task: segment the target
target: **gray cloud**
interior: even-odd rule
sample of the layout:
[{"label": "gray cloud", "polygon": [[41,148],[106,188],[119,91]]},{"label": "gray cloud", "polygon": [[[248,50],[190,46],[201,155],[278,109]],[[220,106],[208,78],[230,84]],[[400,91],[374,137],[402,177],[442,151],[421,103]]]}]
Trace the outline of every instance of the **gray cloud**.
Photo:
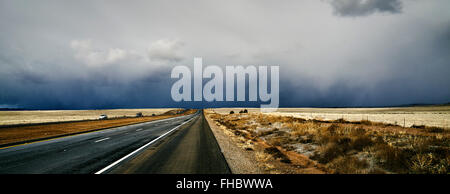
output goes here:
[{"label": "gray cloud", "polygon": [[163,39],[161,39],[151,44],[148,50],[148,52],[150,59],[168,61],[180,62],[183,58],[182,54],[180,52],[181,47],[185,44],[177,40]]},{"label": "gray cloud", "polygon": [[[187,2],[155,1],[83,1],[18,1],[0,1],[0,24],[2,32],[0,36],[0,107],[53,108],[173,107],[178,106],[258,106],[254,103],[174,103],[170,97],[170,87],[175,80],[170,79],[170,69],[176,65],[192,65],[194,57],[203,57],[203,67],[210,65],[280,65],[280,106],[377,106],[416,103],[441,103],[450,101],[450,43],[450,12],[446,11],[450,4],[449,0],[419,1],[365,1],[299,1],[278,2],[270,1],[230,1],[222,2],[200,1]],[[403,14],[386,14],[380,17],[361,17],[356,20],[341,16],[361,16],[377,12]]]},{"label": "gray cloud", "polygon": [[359,16],[364,16],[372,14],[376,12],[384,12],[396,14],[394,13],[400,13],[402,8],[402,4],[400,0],[331,0],[330,3],[334,9],[334,13],[341,16],[352,16],[350,17]]},{"label": "gray cloud", "polygon": [[71,48],[74,49],[75,53],[75,57],[84,63],[91,66],[101,66],[107,64],[116,63],[121,60],[127,57],[128,53],[125,50],[117,48],[111,48],[105,51],[101,51],[95,50],[92,47],[92,41],[90,40],[73,40],[70,44]]}]

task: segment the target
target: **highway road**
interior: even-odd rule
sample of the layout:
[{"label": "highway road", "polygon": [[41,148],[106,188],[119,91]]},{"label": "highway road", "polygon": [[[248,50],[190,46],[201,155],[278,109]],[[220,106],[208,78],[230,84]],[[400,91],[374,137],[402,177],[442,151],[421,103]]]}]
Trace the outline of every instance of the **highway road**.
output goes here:
[{"label": "highway road", "polygon": [[185,125],[178,133],[165,139],[158,144],[143,152],[127,162],[110,171],[110,173],[141,174],[151,173],[152,174],[170,174],[174,173],[179,174],[230,174],[231,172],[216,140],[203,114],[193,120],[189,125]]},{"label": "highway road", "polygon": [[[98,174],[105,173],[194,173],[198,172],[205,173],[230,173],[229,169],[209,128],[205,128],[203,114],[199,112],[196,114],[126,126],[60,138],[5,148],[0,148],[0,174],[87,174],[94,173]],[[158,168],[151,167],[152,164],[158,164]],[[181,154],[178,158],[171,154]],[[165,166],[170,166],[173,168],[160,168]],[[196,163],[199,165],[183,165]],[[133,162],[139,158],[139,163]]]}]

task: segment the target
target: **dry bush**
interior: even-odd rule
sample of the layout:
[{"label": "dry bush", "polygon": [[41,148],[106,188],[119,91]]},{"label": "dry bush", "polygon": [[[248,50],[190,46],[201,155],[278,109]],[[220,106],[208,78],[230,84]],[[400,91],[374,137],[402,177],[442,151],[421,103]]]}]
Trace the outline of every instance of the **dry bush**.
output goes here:
[{"label": "dry bush", "polygon": [[408,160],[410,161],[409,166],[411,173],[418,173],[422,174],[426,173],[439,174],[447,174],[450,170],[450,151],[448,148],[449,143],[448,139],[426,138],[420,139],[415,139],[411,141],[411,147],[415,154]]},{"label": "dry bush", "polygon": [[421,138],[410,138],[409,141],[409,143],[412,149],[413,150],[417,153],[425,153],[429,152],[429,150],[433,144],[433,140],[429,139]]},{"label": "dry bush", "polygon": [[[434,138],[426,137],[412,137],[409,141],[407,146],[401,147],[393,146],[385,143],[379,142],[370,148],[375,154],[375,156],[378,160],[380,165],[386,169],[396,173],[418,173],[422,174],[426,173],[437,174],[435,173],[442,174],[448,173],[450,169],[449,166],[450,164],[448,159],[450,155],[447,142],[441,140],[439,141]],[[441,146],[446,144],[447,146]]]},{"label": "dry bush", "polygon": [[336,142],[338,138],[337,131],[338,126],[334,124],[331,125],[325,128],[321,128],[318,130],[317,131],[314,137],[315,142],[320,145],[325,145],[331,142]]},{"label": "dry bush", "polygon": [[391,146],[387,144],[380,143],[373,146],[373,150],[375,151],[375,155],[376,157],[379,161],[380,165],[386,169],[390,170],[394,172],[405,173],[408,171],[408,152],[400,148],[398,148]]},{"label": "dry bush", "polygon": [[370,172],[368,168],[369,166],[366,160],[359,160],[357,157],[353,156],[340,156],[329,163],[328,162],[327,167],[331,169],[335,169],[334,173],[341,174],[366,174]]},{"label": "dry bush", "polygon": [[317,133],[317,131],[324,127],[322,124],[313,122],[306,122],[302,123],[298,122],[293,122],[291,123],[285,123],[284,126],[291,129],[291,135],[295,137],[303,136],[307,135],[311,135]]},{"label": "dry bush", "polygon": [[426,173],[430,171],[432,166],[433,160],[432,155],[430,154],[416,154],[416,155],[412,157],[411,164],[411,170],[415,171],[413,172],[416,173]]},{"label": "dry bush", "polygon": [[354,136],[364,136],[366,135],[366,131],[365,129],[361,127],[356,127],[358,128],[351,128],[350,132],[349,130],[349,135]]},{"label": "dry bush", "polygon": [[358,151],[363,151],[364,148],[371,146],[375,143],[374,142],[370,137],[366,136],[358,136],[352,140],[351,144],[351,148]]},{"label": "dry bush", "polygon": [[370,125],[368,126],[375,124],[371,121],[367,120],[362,120],[361,119],[360,124],[365,125]]},{"label": "dry bush", "polygon": [[426,154],[418,154],[414,155],[411,159],[410,166],[410,171],[411,173],[422,174],[448,174],[450,169],[450,161],[448,156],[444,159],[437,158],[434,154],[430,153]]},{"label": "dry bush", "polygon": [[433,133],[441,133],[445,132],[445,129],[438,127],[426,127],[425,130],[426,132]]},{"label": "dry bush", "polygon": [[410,127],[420,129],[425,129],[425,125],[415,125],[415,124]]},{"label": "dry bush", "polygon": [[340,156],[344,156],[350,151],[361,151],[365,148],[373,145],[374,141],[366,135],[365,130],[361,128],[350,128],[344,127],[338,124],[332,124],[326,128],[322,128],[318,130],[314,137],[316,143],[320,145],[318,152],[314,157],[316,159],[321,163],[327,163]]},{"label": "dry bush", "polygon": [[319,162],[325,164],[340,156],[342,156],[345,154],[341,147],[335,143],[327,143],[329,144],[321,145],[318,149],[318,153],[311,157],[311,159],[317,160]]},{"label": "dry bush", "polygon": [[350,122],[342,118],[332,121],[334,123],[350,123]]}]

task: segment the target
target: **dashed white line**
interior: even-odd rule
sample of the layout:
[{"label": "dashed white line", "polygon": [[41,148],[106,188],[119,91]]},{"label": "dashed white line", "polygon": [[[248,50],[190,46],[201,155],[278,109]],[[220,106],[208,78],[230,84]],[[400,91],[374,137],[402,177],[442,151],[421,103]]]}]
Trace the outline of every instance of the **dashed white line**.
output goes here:
[{"label": "dashed white line", "polygon": [[177,126],[173,128],[167,132],[158,137],[146,144],[132,152],[118,160],[109,165],[95,173],[96,174],[100,174],[106,171],[119,163],[124,160],[138,152],[143,149],[169,134],[173,131],[177,129],[184,124],[187,123],[193,119],[197,117],[195,116],[193,117],[187,121],[186,121],[180,125]]},{"label": "dashed white line", "polygon": [[108,137],[106,138],[105,138],[95,141],[95,143],[97,143],[111,138]]},{"label": "dashed white line", "polygon": [[140,128],[136,130],[136,132],[139,131],[143,130],[141,129],[143,128]]}]

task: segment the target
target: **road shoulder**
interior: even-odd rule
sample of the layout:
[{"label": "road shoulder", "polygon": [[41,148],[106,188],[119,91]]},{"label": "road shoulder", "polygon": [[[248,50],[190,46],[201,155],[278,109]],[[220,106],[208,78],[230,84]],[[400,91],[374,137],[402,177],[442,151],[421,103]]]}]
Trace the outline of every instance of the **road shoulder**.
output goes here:
[{"label": "road shoulder", "polygon": [[227,162],[229,167],[233,174],[261,174],[266,173],[255,164],[256,158],[254,154],[250,151],[238,146],[239,144],[236,139],[232,139],[229,135],[225,134],[226,130],[222,129],[216,122],[211,119],[205,111],[205,117],[214,135],[225,158]]}]

